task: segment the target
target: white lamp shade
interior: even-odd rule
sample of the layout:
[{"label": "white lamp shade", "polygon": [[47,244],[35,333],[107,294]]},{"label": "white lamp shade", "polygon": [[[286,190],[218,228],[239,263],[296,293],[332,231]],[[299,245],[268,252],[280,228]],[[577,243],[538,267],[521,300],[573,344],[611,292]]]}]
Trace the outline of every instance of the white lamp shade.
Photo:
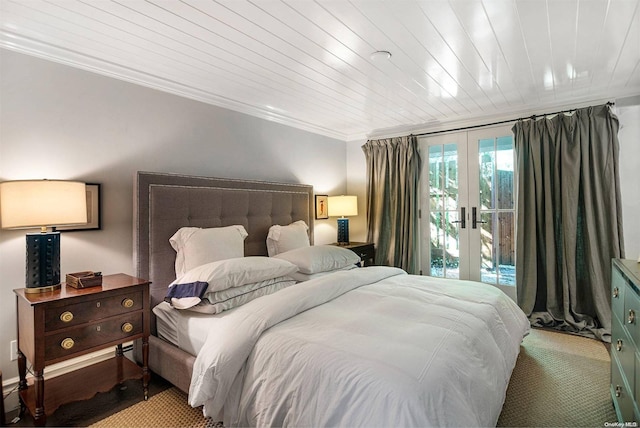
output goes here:
[{"label": "white lamp shade", "polygon": [[86,186],[83,182],[53,180],[22,180],[18,181],[0,182],[0,224],[2,228],[25,228],[87,223]]},{"label": "white lamp shade", "polygon": [[328,201],[328,215],[332,217],[341,216],[357,216],[358,214],[357,196],[342,195],[344,196],[329,196]]}]

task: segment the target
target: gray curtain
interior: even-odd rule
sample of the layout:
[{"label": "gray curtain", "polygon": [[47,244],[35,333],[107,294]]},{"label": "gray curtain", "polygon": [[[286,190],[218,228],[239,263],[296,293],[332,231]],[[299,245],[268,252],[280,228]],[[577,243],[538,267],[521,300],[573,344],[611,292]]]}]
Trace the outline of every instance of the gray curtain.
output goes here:
[{"label": "gray curtain", "polygon": [[375,243],[376,249],[375,264],[399,267],[410,273],[417,273],[419,269],[418,258],[418,236],[419,182],[421,162],[417,144],[417,138],[413,136],[368,141],[362,148],[365,154],[367,165],[367,216],[368,228],[367,241]]},{"label": "gray curtain", "polygon": [[607,105],[579,109],[572,115],[561,114],[549,119],[520,121],[513,126],[518,172],[517,236],[517,260],[516,267],[518,304],[528,316],[532,325],[550,327],[610,342],[611,323],[610,292],[611,258],[624,257],[618,170],[618,121]]}]

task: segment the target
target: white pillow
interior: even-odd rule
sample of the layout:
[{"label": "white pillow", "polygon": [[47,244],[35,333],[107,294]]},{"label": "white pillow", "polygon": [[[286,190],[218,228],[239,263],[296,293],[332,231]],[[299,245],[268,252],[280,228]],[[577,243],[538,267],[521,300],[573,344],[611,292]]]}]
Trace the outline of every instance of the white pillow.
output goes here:
[{"label": "white pillow", "polygon": [[179,277],[195,267],[219,260],[242,257],[244,256],[244,240],[248,234],[242,225],[234,225],[225,227],[211,228],[184,227],[178,230],[169,240],[176,253],[176,260],[175,265],[176,277]]},{"label": "white pillow", "polygon": [[298,282],[304,282],[313,279],[331,274],[335,272],[339,272],[353,269],[357,269],[359,267],[356,263],[345,267],[333,270],[311,274],[306,274],[299,271],[298,272],[294,272],[289,275]]},{"label": "white pillow", "polygon": [[290,275],[295,273],[290,273],[287,275],[247,284],[223,290],[211,292],[206,292],[203,296],[203,303],[213,304],[222,303],[240,296],[265,288],[269,289],[272,286],[283,283],[287,283],[287,285],[292,285],[291,282],[295,282]]},{"label": "white pillow", "polygon": [[309,247],[310,243],[308,233],[308,226],[304,221],[300,220],[286,226],[274,225],[270,227],[266,242],[269,257],[270,256],[274,256],[281,253],[303,247]]},{"label": "white pillow", "polygon": [[260,256],[245,257],[221,260],[196,267],[174,281],[170,286],[177,284],[185,284],[197,282],[207,282],[208,286],[205,294],[240,286],[285,276],[293,272],[297,271],[297,267],[289,261]]},{"label": "white pillow", "polygon": [[201,303],[189,308],[189,310],[202,313],[215,314],[240,306],[265,295],[271,294],[282,289],[296,284],[295,280],[287,276],[267,280],[232,288],[230,289],[206,294]]},{"label": "white pillow", "polygon": [[361,262],[360,256],[348,249],[332,245],[321,245],[299,248],[276,255],[275,258],[289,261],[298,267],[299,272],[306,274],[313,274],[341,269]]}]

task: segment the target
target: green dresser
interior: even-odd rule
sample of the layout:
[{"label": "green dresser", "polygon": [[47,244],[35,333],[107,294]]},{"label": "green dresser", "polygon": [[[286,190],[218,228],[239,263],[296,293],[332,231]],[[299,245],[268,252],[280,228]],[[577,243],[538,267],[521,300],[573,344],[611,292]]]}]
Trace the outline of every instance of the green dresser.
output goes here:
[{"label": "green dresser", "polygon": [[640,265],[637,261],[614,259],[612,263],[611,303],[612,301],[611,393],[619,422],[640,422],[640,406],[639,402],[640,394]]}]

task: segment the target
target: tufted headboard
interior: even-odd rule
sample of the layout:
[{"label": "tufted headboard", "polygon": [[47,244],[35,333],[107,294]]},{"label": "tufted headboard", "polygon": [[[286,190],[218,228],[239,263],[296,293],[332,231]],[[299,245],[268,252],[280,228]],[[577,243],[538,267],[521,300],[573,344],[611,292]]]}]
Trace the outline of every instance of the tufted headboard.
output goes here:
[{"label": "tufted headboard", "polygon": [[168,286],[175,278],[175,253],[168,240],[180,227],[217,227],[239,224],[244,226],[248,233],[245,243],[245,255],[267,255],[266,242],[269,227],[275,224],[286,225],[298,220],[304,220],[309,227],[310,240],[313,244],[313,188],[309,185],[273,183],[147,172],[137,172],[134,210],[135,228],[134,247],[136,275],[152,281],[150,293],[152,307],[163,300]]}]

